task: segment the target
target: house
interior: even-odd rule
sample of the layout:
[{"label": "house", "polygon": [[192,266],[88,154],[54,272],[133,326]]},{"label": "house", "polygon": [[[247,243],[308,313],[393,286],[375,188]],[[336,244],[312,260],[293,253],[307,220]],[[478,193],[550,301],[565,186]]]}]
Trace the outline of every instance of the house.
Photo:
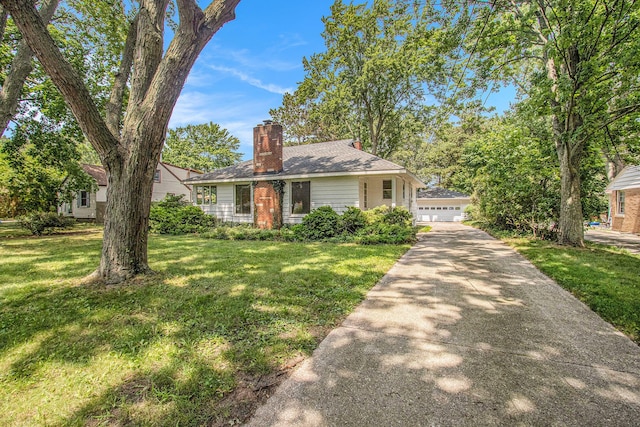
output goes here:
[{"label": "house", "polygon": [[320,206],[330,206],[337,212],[342,214],[350,205],[364,210],[383,205],[391,207],[404,206],[415,215],[417,211],[416,190],[425,185],[404,167],[362,151],[360,142],[350,140],[342,140],[298,146],[283,147],[282,126],[265,120],[264,125],[258,125],[254,130],[254,155],[252,160],[188,179],[183,182],[194,186],[193,202],[206,212],[226,222],[251,223],[261,228],[272,228],[284,224],[300,223],[304,216]]},{"label": "house", "polygon": [[[100,223],[104,222],[104,217],[106,205],[106,192],[108,181],[106,171],[102,166],[96,165],[83,164],[82,169],[96,181],[98,188],[97,192],[79,191],[71,202],[64,202],[58,211],[64,215],[85,220],[94,220]],[[154,183],[152,189],[152,201],[160,201],[168,195],[184,195],[185,200],[191,202],[192,187],[181,182],[201,172],[191,169],[187,169],[159,161],[154,177]]]},{"label": "house", "polygon": [[609,217],[612,229],[616,231],[636,233],[640,233],[640,166],[627,166],[607,186],[606,191],[609,195]]},{"label": "house", "polygon": [[471,199],[469,195],[437,187],[423,189],[419,190],[417,195],[418,215],[418,221],[449,222],[461,222],[465,217],[464,211],[466,207],[471,204]]}]

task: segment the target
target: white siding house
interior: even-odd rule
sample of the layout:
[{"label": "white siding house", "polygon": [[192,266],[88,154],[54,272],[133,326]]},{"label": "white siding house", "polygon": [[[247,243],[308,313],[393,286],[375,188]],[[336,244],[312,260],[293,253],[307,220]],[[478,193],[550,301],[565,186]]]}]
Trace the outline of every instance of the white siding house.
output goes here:
[{"label": "white siding house", "polygon": [[[281,147],[281,126],[268,123],[254,130],[254,159],[183,181],[193,186],[193,199],[195,204],[222,221],[252,223],[263,227],[265,223],[261,218],[273,216],[279,208],[282,223],[293,224],[301,222],[303,217],[311,211],[322,206],[331,206],[336,212],[342,213],[351,206],[365,210],[384,205],[391,207],[404,206],[415,216],[417,215],[417,189],[425,185],[402,166],[361,151],[358,141],[344,140],[289,147]],[[256,192],[261,183],[270,183],[272,193]],[[276,195],[273,185],[282,186],[282,192]],[[276,197],[282,204],[272,203]],[[267,172],[257,171],[262,166]],[[246,197],[241,196],[246,191]]]},{"label": "white siding house", "polygon": [[[59,208],[59,213],[71,217],[84,220],[90,220],[103,223],[107,198],[106,194],[108,181],[105,169],[99,165],[82,164],[83,170],[95,180],[98,187],[96,192],[84,191],[79,191],[70,203],[65,202]],[[186,201],[192,202],[192,188],[181,181],[202,174],[192,169],[187,169],[160,162],[157,168],[152,189],[152,201],[159,201],[165,198],[168,194],[175,195],[183,195]]]}]

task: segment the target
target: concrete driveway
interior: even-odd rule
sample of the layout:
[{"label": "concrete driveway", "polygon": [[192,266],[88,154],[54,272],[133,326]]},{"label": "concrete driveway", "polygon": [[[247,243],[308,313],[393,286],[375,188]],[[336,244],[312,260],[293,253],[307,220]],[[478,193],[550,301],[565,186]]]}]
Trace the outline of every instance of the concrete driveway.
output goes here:
[{"label": "concrete driveway", "polygon": [[315,351],[255,414],[249,426],[395,426],[469,425],[638,426],[640,422],[640,348],[605,322],[507,246],[480,231],[459,224],[433,223],[434,228],[399,261],[341,326],[331,332]]},{"label": "concrete driveway", "polygon": [[585,231],[584,239],[590,241],[606,245],[613,246],[628,250],[630,252],[636,254],[640,254],[640,236],[629,233],[623,233],[605,229],[590,228]]}]

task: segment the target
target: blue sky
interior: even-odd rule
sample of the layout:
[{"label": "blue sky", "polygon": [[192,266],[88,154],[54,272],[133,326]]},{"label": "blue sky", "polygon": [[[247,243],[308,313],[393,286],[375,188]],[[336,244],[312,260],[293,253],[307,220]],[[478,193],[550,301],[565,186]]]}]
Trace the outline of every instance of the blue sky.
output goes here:
[{"label": "blue sky", "polygon": [[[285,0],[241,0],[236,10],[236,19],[228,23],[216,34],[203,51],[191,72],[172,115],[170,128],[192,124],[215,122],[241,140],[240,150],[246,160],[252,157],[252,130],[255,125],[269,118],[269,109],[280,107],[283,93],[293,92],[304,76],[302,59],[324,50],[324,42],[321,36],[323,29],[321,18],[329,15],[333,0],[309,0],[305,1]],[[509,105],[504,95],[492,95],[489,104],[496,104],[502,109]]]}]

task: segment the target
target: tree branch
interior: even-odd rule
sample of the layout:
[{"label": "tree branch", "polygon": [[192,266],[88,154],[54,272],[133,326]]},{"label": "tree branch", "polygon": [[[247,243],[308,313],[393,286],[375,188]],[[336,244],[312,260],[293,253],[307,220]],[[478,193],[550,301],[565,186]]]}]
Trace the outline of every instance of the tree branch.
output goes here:
[{"label": "tree branch", "polygon": [[131,71],[137,36],[138,19],[137,15],[130,25],[123,51],[121,63],[118,71],[115,77],[109,100],[106,106],[106,124],[113,135],[118,136],[120,133],[120,121],[122,116],[123,100],[126,84],[129,78]]},{"label": "tree branch", "polygon": [[[20,95],[24,86],[26,79],[33,69],[31,61],[34,54],[24,39],[19,41],[16,53],[11,63],[10,70],[5,79],[0,96],[0,136],[4,133],[9,123],[15,115],[17,110]],[[40,16],[45,23],[50,21],[58,5],[59,0],[47,0],[42,5],[39,11]],[[6,22],[7,11],[3,10],[2,15],[3,20],[2,25],[2,35],[4,32],[4,26]]]}]

